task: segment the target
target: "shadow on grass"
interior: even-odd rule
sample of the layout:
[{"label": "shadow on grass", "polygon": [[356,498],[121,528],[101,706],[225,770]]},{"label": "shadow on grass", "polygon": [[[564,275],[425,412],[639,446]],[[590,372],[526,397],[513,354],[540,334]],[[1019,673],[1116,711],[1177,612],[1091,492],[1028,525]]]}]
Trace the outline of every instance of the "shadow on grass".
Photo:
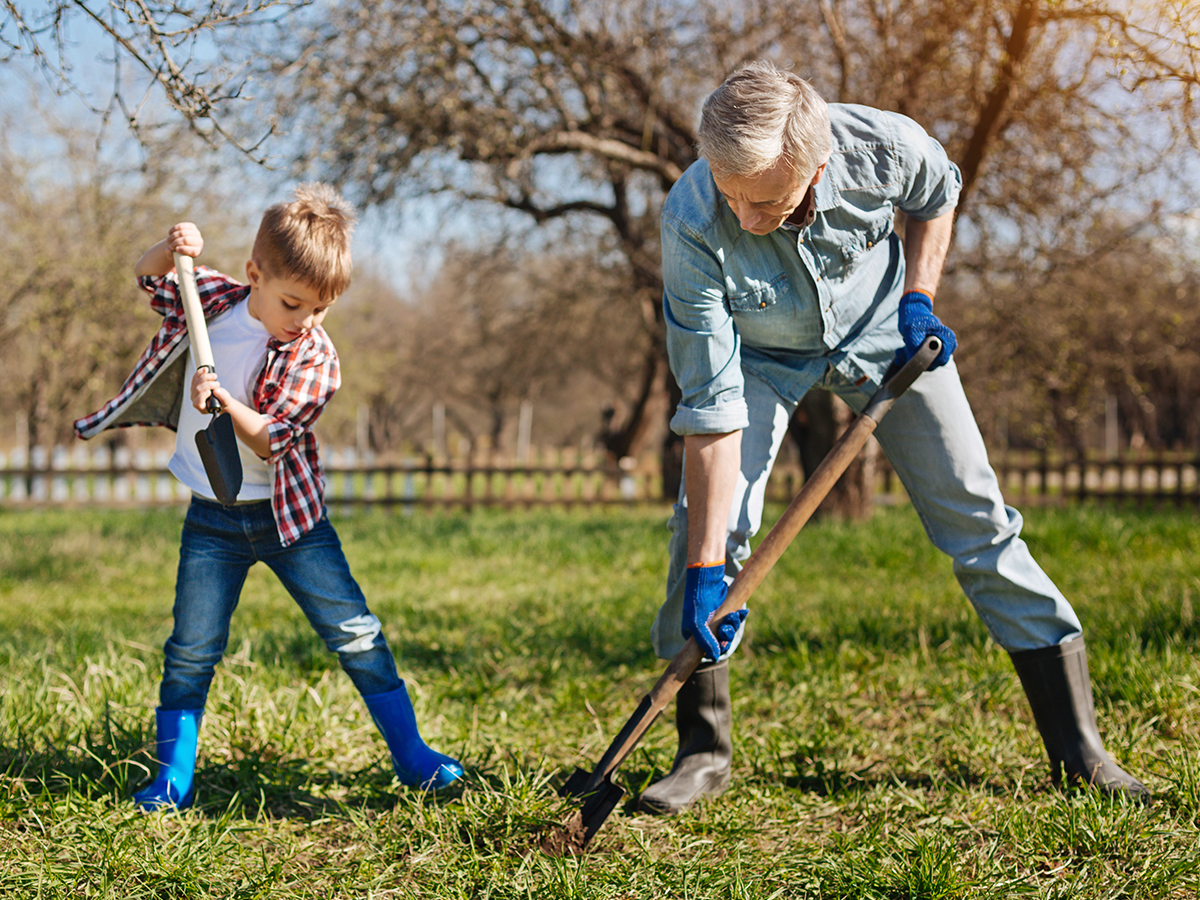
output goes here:
[{"label": "shadow on grass", "polygon": [[[942,793],[949,789],[987,794],[1000,799],[1010,799],[1018,789],[1034,794],[1064,794],[1086,790],[1078,787],[1065,788],[1054,785],[1050,779],[1048,769],[1031,782],[1027,780],[1020,785],[1003,777],[1001,773],[982,773],[963,766],[949,768],[937,774],[897,772],[877,763],[853,770],[817,762],[804,771],[785,775],[772,776],[734,772],[728,790],[735,791],[739,784],[767,783],[771,786],[822,799],[835,800],[858,794],[875,794],[881,789],[895,789],[931,794]],[[621,771],[618,781],[628,791],[623,807],[628,815],[638,814],[637,803],[641,792],[668,774],[669,770],[654,766],[640,766]]]},{"label": "shadow on grass", "polygon": [[[389,768],[379,764],[340,772],[322,768],[310,759],[247,753],[232,762],[206,763],[202,756],[195,773],[196,796],[192,811],[212,819],[228,817],[313,820],[342,815],[347,808],[381,811],[393,808],[402,796],[422,797],[433,796],[398,784]],[[151,742],[143,732],[133,730],[113,735],[112,742],[66,742],[37,748],[0,742],[0,818],[6,809],[14,813],[47,800],[53,803],[75,796],[94,802],[110,798],[116,803],[132,805],[132,795],[150,781],[157,769]],[[437,793],[439,802],[461,796],[462,787],[453,786]]]},{"label": "shadow on grass", "polygon": [[795,620],[795,628],[788,628],[791,622],[763,617],[750,635],[757,652],[798,651],[814,657],[838,652],[846,645],[864,651],[906,655],[916,652],[930,652],[945,647],[954,647],[959,652],[966,647],[981,651],[987,644],[987,632],[975,616],[928,617],[913,621],[897,617],[866,615],[850,612],[825,610],[820,628],[814,628],[811,618]]},{"label": "shadow on grass", "polygon": [[955,766],[936,775],[878,771],[878,763],[854,770],[843,769],[835,763],[827,766],[819,762],[804,771],[778,777],[777,783],[783,787],[820,797],[832,798],[852,792],[868,792],[881,787],[896,787],[925,792],[939,791],[950,785],[957,790],[979,790],[998,796],[1010,796],[1014,789],[1013,785],[999,781],[994,775],[984,775],[965,766]]},{"label": "shadow on grass", "polygon": [[[379,813],[385,812],[406,801],[444,804],[460,799],[465,786],[458,783],[433,793],[398,784],[390,770],[378,765],[343,772],[315,771],[310,759],[298,758],[265,760],[248,756],[234,763],[203,766],[196,772],[197,794],[196,809],[211,817],[222,817],[235,807],[243,818],[293,819],[311,821],[344,816],[347,809],[359,809]],[[475,776],[468,770],[468,782]]]}]

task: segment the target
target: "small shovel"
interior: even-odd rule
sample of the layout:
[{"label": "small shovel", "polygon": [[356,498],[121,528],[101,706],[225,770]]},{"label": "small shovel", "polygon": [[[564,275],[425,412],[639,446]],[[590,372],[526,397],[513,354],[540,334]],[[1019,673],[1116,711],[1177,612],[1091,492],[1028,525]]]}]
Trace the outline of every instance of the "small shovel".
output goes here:
[{"label": "small shovel", "polygon": [[[710,619],[716,623],[743,606],[864,445],[897,398],[931,365],[941,351],[941,340],[930,335],[903,367],[889,373],[860,415],[841,436],[733,580],[725,600]],[[693,637],[688,639],[650,692],[644,698],[591,773],[578,768],[560,789],[560,797],[583,798],[582,807],[561,830],[541,842],[544,850],[551,853],[582,852],[626,792],[612,781],[612,774],[636,746],[642,736],[698,666],[704,655]]]},{"label": "small shovel", "polygon": [[[222,505],[229,506],[235,502],[242,485],[243,475],[241,460],[231,417],[223,411],[220,402],[211,393],[207,401],[208,412],[212,414],[210,424],[194,438],[210,484],[217,499]],[[186,320],[197,370],[206,368],[215,373],[215,365],[195,279],[192,257],[175,253],[174,262],[178,276]]]}]

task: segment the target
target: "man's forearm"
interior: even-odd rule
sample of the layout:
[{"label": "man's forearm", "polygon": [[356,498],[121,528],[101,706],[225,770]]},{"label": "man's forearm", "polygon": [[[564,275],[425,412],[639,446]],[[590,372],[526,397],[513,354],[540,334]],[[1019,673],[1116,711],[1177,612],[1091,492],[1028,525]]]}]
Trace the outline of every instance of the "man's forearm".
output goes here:
[{"label": "man's forearm", "polygon": [[904,291],[919,290],[927,293],[932,297],[936,295],[952,236],[954,211],[925,222],[909,218],[905,226],[904,248],[906,265]]},{"label": "man's forearm", "polygon": [[718,561],[725,558],[729,516],[740,468],[741,431],[720,434],[692,435],[685,436],[685,477],[688,505],[688,565]]}]

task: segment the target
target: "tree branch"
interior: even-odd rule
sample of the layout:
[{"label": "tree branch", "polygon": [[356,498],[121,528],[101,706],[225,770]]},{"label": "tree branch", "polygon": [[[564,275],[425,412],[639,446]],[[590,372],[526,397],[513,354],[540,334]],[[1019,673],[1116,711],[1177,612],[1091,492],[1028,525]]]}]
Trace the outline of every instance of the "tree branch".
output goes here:
[{"label": "tree branch", "polygon": [[509,163],[505,175],[515,179],[522,163],[540,153],[555,154],[585,152],[607,159],[625,163],[635,168],[652,172],[673,183],[681,177],[682,171],[677,165],[653,152],[638,149],[618,140],[598,137],[579,131],[563,131],[537,138],[526,145],[520,156]]},{"label": "tree branch", "polygon": [[1019,81],[1020,69],[1034,33],[1039,25],[1038,0],[1022,0],[1014,18],[994,85],[977,119],[960,165],[964,182],[959,203],[959,210],[964,209],[972,189],[981,172],[983,161],[993,140],[1003,128],[1006,110]]}]

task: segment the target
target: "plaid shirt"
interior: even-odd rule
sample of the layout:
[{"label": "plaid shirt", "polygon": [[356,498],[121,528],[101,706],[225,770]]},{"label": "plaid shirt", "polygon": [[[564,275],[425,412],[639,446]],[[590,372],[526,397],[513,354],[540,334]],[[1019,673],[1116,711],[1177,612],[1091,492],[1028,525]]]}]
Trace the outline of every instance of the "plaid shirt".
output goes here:
[{"label": "plaid shirt", "polygon": [[[272,506],[282,545],[287,546],[308,532],[324,515],[324,480],[312,425],[341,382],[337,352],[325,331],[320,326],[286,345],[273,338],[268,339],[266,361],[253,390],[253,406],[268,419],[273,490]],[[75,422],[75,432],[86,440],[109,428],[139,425],[177,428],[180,406],[187,391],[183,378],[188,342],[186,322],[175,274],[139,278],[139,285],[151,295],[151,307],[163,317],[163,323],[117,395],[99,410]],[[220,315],[248,297],[250,288],[205,267],[196,267],[197,286],[206,321]]]}]

